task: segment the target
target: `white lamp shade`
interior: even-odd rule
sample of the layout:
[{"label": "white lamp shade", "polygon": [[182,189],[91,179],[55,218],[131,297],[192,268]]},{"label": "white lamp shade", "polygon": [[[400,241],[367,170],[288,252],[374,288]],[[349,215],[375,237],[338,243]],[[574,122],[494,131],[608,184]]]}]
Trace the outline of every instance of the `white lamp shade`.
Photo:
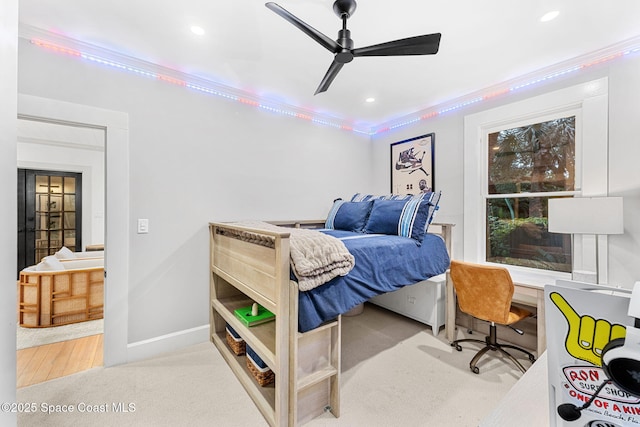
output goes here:
[{"label": "white lamp shade", "polygon": [[549,199],[548,208],[548,232],[575,234],[592,234],[596,235],[623,234],[624,230],[623,217],[623,197],[592,197],[574,198],[563,198]]}]

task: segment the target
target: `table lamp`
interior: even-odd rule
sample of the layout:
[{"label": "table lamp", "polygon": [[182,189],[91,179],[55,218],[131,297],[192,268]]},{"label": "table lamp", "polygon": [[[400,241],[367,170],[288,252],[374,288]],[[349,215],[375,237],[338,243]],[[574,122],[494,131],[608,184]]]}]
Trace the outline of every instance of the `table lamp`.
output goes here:
[{"label": "table lamp", "polygon": [[623,197],[572,197],[570,198],[555,198],[549,199],[548,208],[548,232],[571,234],[573,244],[573,234],[590,234],[596,236],[596,282],[601,283],[599,272],[599,254],[598,235],[623,234],[624,230],[623,223]]}]

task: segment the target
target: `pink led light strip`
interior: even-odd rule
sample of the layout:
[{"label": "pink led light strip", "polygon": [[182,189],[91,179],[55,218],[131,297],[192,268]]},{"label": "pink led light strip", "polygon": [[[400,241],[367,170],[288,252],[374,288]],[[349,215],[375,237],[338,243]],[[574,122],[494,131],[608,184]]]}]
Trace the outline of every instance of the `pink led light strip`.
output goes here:
[{"label": "pink led light strip", "polygon": [[341,123],[336,123],[328,119],[306,113],[291,110],[277,106],[248,97],[239,96],[229,92],[197,84],[191,83],[185,80],[167,75],[149,71],[97,56],[77,50],[64,47],[37,39],[30,39],[31,43],[37,46],[62,54],[80,58],[96,63],[151,78],[157,79],[163,82],[191,89],[212,95],[218,96],[241,103],[242,104],[259,108],[270,112],[305,120],[325,126],[327,126],[362,134],[371,135],[369,129],[365,130],[357,129],[352,126]]},{"label": "pink led light strip", "polygon": [[40,47],[62,54],[84,59],[97,63],[176,85],[184,87],[212,95],[218,96],[275,113],[305,120],[322,125],[371,136],[376,135],[413,124],[419,121],[428,120],[443,114],[460,109],[480,102],[498,97],[581,70],[598,65],[632,54],[640,52],[640,47],[635,47],[599,58],[590,62],[572,67],[502,89],[492,91],[483,95],[468,99],[441,109],[427,112],[401,122],[381,127],[375,130],[371,129],[366,130],[358,129],[352,126],[334,122],[321,117],[295,111],[270,104],[265,101],[238,96],[226,91],[189,83],[188,81],[166,75],[148,71],[79,51],[43,41],[38,39],[30,39],[31,43]]}]

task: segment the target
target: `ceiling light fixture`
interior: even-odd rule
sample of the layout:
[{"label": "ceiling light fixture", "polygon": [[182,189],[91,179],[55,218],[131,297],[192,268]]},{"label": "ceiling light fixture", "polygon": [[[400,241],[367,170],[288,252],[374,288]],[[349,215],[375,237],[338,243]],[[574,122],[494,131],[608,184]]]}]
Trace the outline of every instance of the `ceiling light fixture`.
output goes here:
[{"label": "ceiling light fixture", "polygon": [[375,98],[371,97],[367,97],[369,98],[366,98],[365,102],[367,103],[371,103],[375,102]]},{"label": "ceiling light fixture", "polygon": [[205,32],[203,28],[199,26],[195,25],[194,25],[190,27],[191,31],[191,32],[199,36],[205,35],[204,34]]},{"label": "ceiling light fixture", "polygon": [[543,15],[540,19],[541,22],[546,22],[550,21],[554,19],[558,16],[560,12],[556,10],[548,12],[547,13]]}]

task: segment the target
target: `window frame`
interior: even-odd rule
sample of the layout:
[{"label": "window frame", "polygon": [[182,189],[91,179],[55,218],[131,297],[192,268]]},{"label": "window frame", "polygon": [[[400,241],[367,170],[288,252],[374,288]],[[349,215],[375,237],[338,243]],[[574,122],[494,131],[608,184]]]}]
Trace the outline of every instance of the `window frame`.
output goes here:
[{"label": "window frame", "polygon": [[[566,197],[580,194],[582,172],[581,168],[582,136],[582,117],[580,109],[568,108],[569,109],[555,111],[542,116],[536,115],[519,119],[515,122],[507,121],[488,127],[482,127],[484,166],[484,183],[482,196],[485,216],[484,221],[486,230],[488,228],[486,212],[487,201],[491,199],[516,198],[541,198],[548,199],[552,197]],[[489,135],[504,130],[516,128],[549,121],[565,117],[575,117],[574,166],[574,190],[547,192],[494,193],[489,193],[489,162],[490,152]],[[521,270],[525,272],[535,273],[544,271],[553,274],[568,274],[563,272],[539,269],[502,263],[495,263],[487,260],[486,246],[482,260],[485,264],[497,265]],[[485,245],[489,245],[488,236],[484,232]]]},{"label": "window frame", "polygon": [[[608,182],[607,142],[608,114],[608,81],[606,77],[467,116],[464,120],[464,168],[463,191],[464,195],[463,228],[463,260],[486,264],[486,257],[486,202],[488,194],[488,134],[499,130],[570,115],[576,115],[576,191],[561,193],[566,194],[572,193],[576,196],[599,196],[607,194]],[[574,237],[573,260],[573,270],[595,271],[595,236],[584,235]],[[537,283],[552,283],[557,279],[570,279],[572,274],[501,264],[494,264],[508,268],[516,280]],[[534,193],[518,193],[517,197],[526,197]],[[556,193],[537,193],[548,197]],[[607,259],[603,256],[601,250],[600,259]]]}]

